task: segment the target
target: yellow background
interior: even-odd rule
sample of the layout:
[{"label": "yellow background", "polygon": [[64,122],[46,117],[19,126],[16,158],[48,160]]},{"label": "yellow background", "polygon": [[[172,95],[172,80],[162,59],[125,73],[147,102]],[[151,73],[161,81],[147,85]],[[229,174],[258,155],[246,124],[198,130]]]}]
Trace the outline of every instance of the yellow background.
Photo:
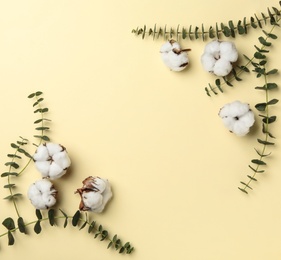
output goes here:
[{"label": "yellow background", "polygon": [[[73,192],[81,186],[82,180],[91,175],[108,178],[112,185],[114,196],[102,214],[89,214],[113,235],[117,233],[123,241],[130,241],[135,248],[133,255],[120,255],[113,250],[106,250],[107,243],[96,240],[85,231],[70,227],[52,227],[42,222],[43,232],[36,236],[30,226],[28,235],[16,234],[16,245],[8,247],[6,237],[0,238],[0,258],[5,259],[97,259],[101,260],[118,259],[147,260],[159,259],[192,260],[233,260],[240,259],[263,260],[281,260],[281,178],[280,119],[272,125],[272,132],[277,136],[276,145],[268,151],[273,153],[267,160],[266,174],[258,176],[258,182],[253,184],[254,190],[247,196],[237,189],[239,182],[246,180],[246,175],[251,173],[248,167],[250,160],[256,157],[254,147],[260,147],[255,138],[262,138],[258,115],[254,109],[257,121],[250,134],[244,137],[237,137],[228,132],[217,115],[219,110],[224,104],[238,99],[251,105],[264,101],[264,94],[253,88],[263,82],[256,79],[254,74],[244,75],[242,83],[236,83],[234,88],[225,88],[226,92],[210,99],[203,89],[216,78],[202,70],[200,59],[205,42],[184,40],[180,42],[183,47],[193,49],[189,54],[190,66],[182,72],[170,72],[162,62],[158,51],[165,40],[142,39],[131,34],[132,29],[142,25],[155,26],[200,25],[204,22],[205,28],[218,22],[236,21],[266,11],[267,6],[278,6],[278,1],[246,0],[177,1],[143,0],[106,1],[74,0],[16,0],[0,2],[0,53],[1,119],[0,154],[1,172],[5,171],[6,154],[13,152],[9,145],[22,136],[34,142],[34,120],[38,119],[33,113],[32,101],[27,98],[28,94],[37,90],[44,91],[45,104],[50,110],[47,116],[52,119],[50,135],[52,141],[63,144],[67,149],[72,160],[72,167],[67,175],[54,183],[59,191],[59,206],[72,215],[78,208],[79,196]],[[238,36],[235,40],[242,61],[242,54],[253,55],[262,30],[251,30],[247,36]],[[18,191],[25,195],[28,185],[41,177],[32,164],[23,176],[16,179]],[[34,209],[25,196],[19,203],[19,210],[27,223],[35,219]],[[269,57],[269,68],[280,68],[280,39],[274,41]],[[17,218],[11,202],[0,200],[0,221],[9,216]],[[280,111],[278,103],[271,111],[280,118]],[[8,195],[7,190],[1,189],[0,194],[2,198]],[[270,79],[280,84],[280,78],[276,76]],[[279,90],[270,93],[280,99]],[[0,178],[1,187],[6,184],[6,178]],[[31,152],[35,149],[31,144],[27,149]],[[0,234],[6,231],[1,224]],[[280,29],[275,29],[275,33],[280,36]]]}]

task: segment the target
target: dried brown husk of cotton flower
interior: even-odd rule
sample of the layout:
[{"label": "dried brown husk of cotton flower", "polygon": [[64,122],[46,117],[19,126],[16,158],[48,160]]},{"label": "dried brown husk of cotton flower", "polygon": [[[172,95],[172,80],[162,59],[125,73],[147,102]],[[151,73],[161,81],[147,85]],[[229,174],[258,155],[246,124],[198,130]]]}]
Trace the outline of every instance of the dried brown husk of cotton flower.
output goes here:
[{"label": "dried brown husk of cotton flower", "polygon": [[90,211],[98,213],[102,212],[105,206],[110,199],[111,199],[112,195],[111,187],[107,179],[105,179],[98,177],[89,176],[82,182],[83,184],[82,188],[77,189],[75,193],[79,193],[81,200],[79,207],[80,210],[85,211]]}]

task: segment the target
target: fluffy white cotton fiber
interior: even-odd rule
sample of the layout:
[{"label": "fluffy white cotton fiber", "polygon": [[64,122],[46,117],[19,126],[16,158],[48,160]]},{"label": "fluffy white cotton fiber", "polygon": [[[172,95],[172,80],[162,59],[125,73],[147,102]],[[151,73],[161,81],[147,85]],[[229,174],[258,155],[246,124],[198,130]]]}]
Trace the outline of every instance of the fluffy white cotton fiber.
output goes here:
[{"label": "fluffy white cotton fiber", "polygon": [[250,128],[254,124],[255,120],[253,111],[250,108],[249,104],[240,102],[241,101],[234,101],[234,102],[226,104],[225,106],[221,108],[219,112],[219,116],[221,117],[226,128],[228,128],[230,132],[231,132],[239,136],[243,136],[247,134],[249,132]]},{"label": "fluffy white cotton fiber", "polygon": [[173,71],[181,71],[186,68],[189,63],[189,58],[188,60],[187,52],[191,50],[189,49],[181,49],[181,47],[178,42],[174,41],[175,40],[171,40],[166,42],[162,45],[160,49],[161,57],[165,65]]},{"label": "fluffy white cotton fiber", "polygon": [[37,181],[30,186],[27,193],[28,197],[32,204],[35,208],[40,210],[45,209],[47,209],[55,205],[57,192],[54,187],[51,181],[50,181],[46,179],[42,179]]},{"label": "fluffy white cotton fiber", "polygon": [[67,152],[65,148],[59,144],[51,143],[46,143],[48,144],[43,144],[38,147],[33,157],[37,170],[42,174],[42,177],[53,179],[56,179],[61,177],[64,175],[71,164],[71,162]]},{"label": "fluffy white cotton fiber", "polygon": [[232,63],[237,61],[238,57],[238,53],[236,48],[233,42],[215,40],[209,43],[205,46],[204,52],[201,57],[201,61],[202,65],[205,70],[214,74],[217,76],[223,76],[221,77],[228,75],[231,71],[233,67]]}]

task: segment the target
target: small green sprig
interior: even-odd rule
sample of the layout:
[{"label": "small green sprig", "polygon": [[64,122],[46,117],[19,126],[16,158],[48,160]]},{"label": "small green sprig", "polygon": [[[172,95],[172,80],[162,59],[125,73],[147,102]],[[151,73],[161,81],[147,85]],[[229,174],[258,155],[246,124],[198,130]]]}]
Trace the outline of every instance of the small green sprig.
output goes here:
[{"label": "small green sprig", "polygon": [[[203,23],[199,26],[193,26],[191,25],[186,27],[178,25],[177,28],[159,27],[155,24],[153,28],[149,28],[145,25],[132,30],[132,33],[137,36],[141,36],[143,39],[147,37],[153,37],[153,39],[163,38],[166,39],[176,38],[177,40],[182,39],[186,39],[193,40],[202,39],[203,41],[207,39],[213,39],[215,38],[220,39],[222,36],[235,38],[238,35],[243,35],[248,34],[249,29],[252,28],[252,29],[263,28],[266,24],[270,23],[272,25],[276,23],[276,19],[280,18],[280,10],[275,7],[271,7],[273,8],[268,8],[266,14],[262,12],[259,16],[255,14],[248,18],[245,17],[237,22],[233,22],[233,20],[229,20],[228,23],[216,23],[215,26],[211,26],[206,29]],[[281,6],[281,1],[279,1],[279,5]]]},{"label": "small green sprig", "polygon": [[265,172],[265,170],[259,168],[266,166],[265,158],[271,155],[271,153],[267,153],[266,151],[269,146],[273,146],[275,144],[272,140],[276,137],[270,132],[270,125],[276,121],[277,117],[274,115],[270,115],[270,107],[278,103],[280,101],[277,99],[269,99],[269,92],[278,87],[276,83],[267,82],[269,75],[273,75],[277,73],[277,69],[272,69],[268,71],[266,68],[267,60],[265,56],[260,63],[255,65],[255,71],[258,78],[263,76],[265,84],[262,86],[257,86],[256,89],[265,92],[265,101],[261,103],[256,104],[255,107],[261,114],[258,114],[262,122],[262,132],[264,135],[264,139],[257,139],[258,143],[262,146],[260,150],[255,148],[258,158],[252,159],[249,167],[253,173],[251,175],[247,175],[248,179],[248,182],[241,181],[242,187],[237,187],[244,193],[248,194],[248,190],[253,188],[249,185],[253,182],[257,181],[256,175]]},{"label": "small green sprig", "polygon": [[42,231],[42,227],[41,222],[47,222],[51,226],[57,225],[57,220],[64,219],[64,223],[63,227],[66,228],[71,221],[72,226],[79,228],[79,231],[83,229],[88,225],[87,232],[89,234],[93,234],[95,239],[100,237],[100,241],[109,241],[106,249],[112,248],[117,251],[121,254],[130,254],[134,251],[134,247],[131,246],[130,242],[122,243],[121,239],[116,235],[110,238],[109,233],[102,225],[97,225],[95,221],[89,221],[87,212],[83,218],[83,214],[79,211],[76,211],[74,215],[68,215],[61,209],[59,210],[61,214],[57,214],[57,211],[54,209],[49,209],[45,218],[40,210],[36,209],[35,214],[37,219],[25,224],[22,220],[18,220],[16,225],[14,220],[10,217],[5,219],[2,224],[7,230],[6,232],[0,235],[0,238],[7,236],[8,240],[8,245],[11,246],[15,244],[15,238],[14,233],[19,230],[22,233],[27,234],[27,226],[33,226],[33,230],[36,234],[40,234]]},{"label": "small green sprig", "polygon": [[[3,187],[9,190],[9,196],[3,198],[12,201],[18,217],[20,217],[19,211],[16,200],[23,195],[20,193],[13,193],[16,187],[16,183],[12,182],[12,177],[19,177],[25,170],[34,158],[26,151],[25,147],[29,142],[27,138],[20,137],[20,140],[16,141],[15,143],[11,143],[11,148],[14,148],[14,153],[7,154],[9,161],[4,164],[8,167],[8,171],[3,172],[0,177],[7,177],[7,184]],[[41,106],[44,99],[42,96],[43,92],[39,91],[35,92],[28,95],[28,99],[35,99],[33,106],[35,109],[33,113],[40,114],[40,118],[35,121],[34,123],[36,126],[35,130],[40,132],[40,135],[34,135],[34,137],[39,139],[39,142],[37,144],[33,143],[35,146],[39,146],[43,141],[49,141],[50,139],[46,134],[50,127],[45,126],[45,122],[51,121],[44,116],[48,112],[48,108]],[[25,165],[20,168],[20,161],[23,159],[22,156],[23,155],[28,158],[28,160]],[[40,126],[37,125],[40,124]]]}]

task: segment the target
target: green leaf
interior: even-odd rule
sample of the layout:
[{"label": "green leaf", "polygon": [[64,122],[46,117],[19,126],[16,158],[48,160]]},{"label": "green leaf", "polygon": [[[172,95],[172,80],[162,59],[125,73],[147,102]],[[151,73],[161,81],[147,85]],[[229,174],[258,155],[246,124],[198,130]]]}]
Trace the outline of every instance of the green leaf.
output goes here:
[{"label": "green leaf", "polygon": [[53,226],[55,225],[55,210],[54,209],[50,209],[48,212],[48,216],[50,225]]},{"label": "green leaf", "polygon": [[274,143],[272,142],[264,141],[266,140],[257,139],[259,143],[266,145],[274,145]]},{"label": "green leaf", "polygon": [[37,97],[43,94],[43,92],[39,91],[38,90],[35,94]]},{"label": "green leaf", "polygon": [[110,241],[107,247],[108,250],[113,244],[113,243],[114,242]]},{"label": "green leaf", "polygon": [[2,223],[3,227],[4,226],[9,230],[13,230],[15,229],[15,225],[14,220],[10,217],[6,218]]},{"label": "green leaf", "polygon": [[270,70],[270,71],[265,74],[267,75],[275,74],[279,71],[277,69],[274,69]]},{"label": "green leaf", "polygon": [[248,192],[246,190],[239,187],[238,188],[238,189],[246,194],[248,194]]},{"label": "green leaf", "polygon": [[266,89],[270,90],[274,89],[278,87],[276,83],[267,83],[265,86]]},{"label": "green leaf", "polygon": [[17,194],[10,195],[4,198],[6,200],[11,200],[21,196],[23,195],[19,193],[15,193]]},{"label": "green leaf", "polygon": [[36,212],[37,219],[40,220],[42,219],[42,215],[40,210],[38,209],[36,209],[35,214]]},{"label": "green leaf", "polygon": [[264,36],[263,38],[262,36],[258,38],[259,42],[263,45],[268,47],[271,46],[271,43],[266,41],[264,38]]},{"label": "green leaf", "polygon": [[101,240],[100,238],[101,241],[105,240],[108,236],[108,231],[107,230],[103,230],[101,233]]},{"label": "green leaf", "polygon": [[277,99],[274,99],[270,100],[268,103],[267,101],[267,105],[273,105],[279,102],[279,100]]},{"label": "green leaf", "polygon": [[250,161],[253,163],[259,165],[265,165],[267,164],[263,161],[258,159],[254,159]]},{"label": "green leaf", "polygon": [[274,122],[275,122],[277,117],[276,116],[272,116],[270,117],[265,117],[261,120],[266,124],[270,124]]},{"label": "green leaf", "polygon": [[17,163],[13,162],[7,162],[6,161],[5,166],[9,166],[13,168],[18,169],[19,167],[19,165]]},{"label": "green leaf", "polygon": [[26,230],[26,226],[25,225],[22,217],[19,217],[18,220],[18,227],[20,232],[26,234],[27,233]]},{"label": "green leaf", "polygon": [[244,182],[241,181],[240,183],[246,187],[252,189],[249,185]]},{"label": "green leaf", "polygon": [[87,226],[87,221],[84,221],[83,225],[78,229],[81,230],[84,228],[85,228],[86,224]]},{"label": "green leaf", "polygon": [[120,248],[121,244],[121,240],[119,239],[118,238],[115,242],[115,249],[118,250]]},{"label": "green leaf", "polygon": [[12,231],[8,231],[8,244],[9,246],[14,245],[15,241],[15,240],[11,232]]},{"label": "green leaf", "polygon": [[250,70],[245,66],[238,66],[238,68],[239,68],[245,72],[250,72]]},{"label": "green leaf", "polygon": [[35,97],[35,93],[30,93],[32,94],[28,95],[28,98],[32,98]]},{"label": "green leaf", "polygon": [[267,107],[267,103],[259,103],[255,105],[255,108],[259,111],[265,111],[266,107]]},{"label": "green leaf", "polygon": [[34,230],[36,234],[40,234],[42,230],[41,226],[41,222],[42,221],[38,220],[35,225],[34,228]]},{"label": "green leaf", "polygon": [[89,233],[91,233],[93,230],[95,226],[96,222],[95,221],[91,221],[93,222],[89,225],[88,232]]},{"label": "green leaf", "polygon": [[38,130],[43,131],[51,129],[48,127],[38,127],[34,129]]},{"label": "green leaf", "polygon": [[1,174],[1,177],[13,176],[17,176],[19,174],[16,172],[5,172]]},{"label": "green leaf", "polygon": [[80,216],[81,214],[79,210],[77,211],[76,212],[73,217],[72,220],[72,224],[73,226],[77,226],[78,223],[80,219]]},{"label": "green leaf", "polygon": [[267,57],[264,55],[260,52],[255,52],[254,57],[257,59],[264,59]]},{"label": "green leaf", "polygon": [[8,188],[8,189],[12,188],[16,186],[15,184],[8,184],[3,186],[4,188]]},{"label": "green leaf", "polygon": [[247,175],[248,178],[253,181],[257,181],[257,179],[249,175]]}]

